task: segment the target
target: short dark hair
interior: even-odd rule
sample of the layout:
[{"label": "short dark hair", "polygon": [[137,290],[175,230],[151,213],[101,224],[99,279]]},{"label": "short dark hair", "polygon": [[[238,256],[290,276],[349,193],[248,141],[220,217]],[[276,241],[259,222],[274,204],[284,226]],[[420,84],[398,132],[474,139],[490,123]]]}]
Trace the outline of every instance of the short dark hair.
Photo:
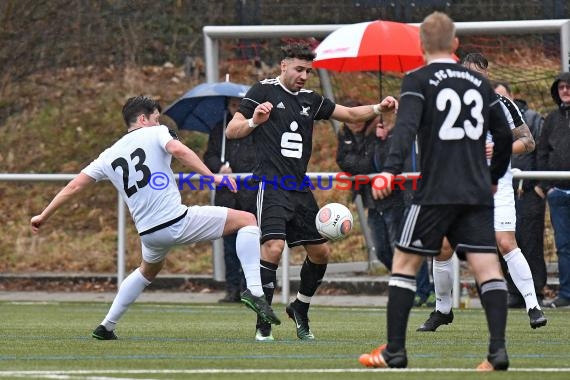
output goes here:
[{"label": "short dark hair", "polygon": [[507,92],[507,93],[512,94],[512,92],[509,83],[505,81],[494,81],[493,84],[493,88],[495,89],[500,86],[504,87]]},{"label": "short dark hair", "polygon": [[281,48],[282,54],[282,59],[290,59],[295,58],[308,61],[312,61],[315,59],[316,55],[310,45],[306,43],[296,42],[285,45]]},{"label": "short dark hair", "polygon": [[487,70],[488,68],[489,63],[487,59],[480,53],[474,52],[476,53],[469,53],[464,56],[461,61],[462,66],[469,64],[473,65],[479,69],[483,70]]},{"label": "short dark hair", "polygon": [[158,101],[146,96],[135,96],[137,97],[132,97],[127,100],[122,109],[123,118],[128,128],[134,121],[135,123],[137,117],[142,114],[148,117],[157,110],[161,113],[161,107]]}]

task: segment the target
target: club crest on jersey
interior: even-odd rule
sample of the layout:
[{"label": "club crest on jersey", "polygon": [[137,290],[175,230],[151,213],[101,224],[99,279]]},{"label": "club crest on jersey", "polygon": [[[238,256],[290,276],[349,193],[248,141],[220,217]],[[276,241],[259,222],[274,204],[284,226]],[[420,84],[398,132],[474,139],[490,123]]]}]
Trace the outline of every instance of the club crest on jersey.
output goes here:
[{"label": "club crest on jersey", "polygon": [[305,107],[301,106],[302,110],[300,111],[300,115],[309,117],[308,111],[310,110],[310,106]]}]

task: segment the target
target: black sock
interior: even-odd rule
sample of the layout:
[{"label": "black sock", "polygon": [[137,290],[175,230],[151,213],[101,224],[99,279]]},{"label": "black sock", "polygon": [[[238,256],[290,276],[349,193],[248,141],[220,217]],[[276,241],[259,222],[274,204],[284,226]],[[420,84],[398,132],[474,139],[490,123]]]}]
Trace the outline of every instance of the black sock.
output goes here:
[{"label": "black sock", "polygon": [[481,292],[480,296],[482,305],[484,307],[490,336],[489,347],[489,353],[493,353],[501,348],[505,348],[505,335],[507,316],[507,287],[503,279],[492,279],[480,285]]},{"label": "black sock", "polygon": [[277,277],[276,273],[278,265],[268,262],[269,261],[260,260],[260,273],[262,286],[265,297],[268,302],[271,306],[275,288],[277,285]]},{"label": "black sock", "polygon": [[405,349],[406,339],[406,332],[410,311],[412,307],[416,290],[416,280],[414,276],[403,275],[395,273],[391,275],[389,282],[389,296],[387,308],[387,329],[388,341],[387,350],[390,352],[397,352]]},{"label": "black sock", "polygon": [[[327,268],[327,264],[316,264],[311,262],[307,256],[303,264],[300,273],[300,280],[299,292],[300,294],[308,297],[313,297],[321,283]],[[297,299],[294,302],[296,311],[306,314],[310,305]]]},{"label": "black sock", "polygon": [[[271,305],[275,289],[277,285],[277,278],[276,273],[278,265],[262,260],[260,260],[260,272],[263,292],[267,302]],[[256,329],[269,324],[266,322],[264,322],[258,315],[256,325]]]}]

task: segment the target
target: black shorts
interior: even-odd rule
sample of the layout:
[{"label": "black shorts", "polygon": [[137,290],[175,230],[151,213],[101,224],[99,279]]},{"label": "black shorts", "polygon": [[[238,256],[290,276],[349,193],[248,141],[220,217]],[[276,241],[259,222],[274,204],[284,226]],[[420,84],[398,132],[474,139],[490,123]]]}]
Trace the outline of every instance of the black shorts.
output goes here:
[{"label": "black shorts", "polygon": [[312,193],[308,192],[289,191],[271,186],[260,186],[258,191],[257,202],[257,218],[261,231],[261,243],[271,239],[286,240],[289,247],[310,244],[321,244],[328,241],[317,232],[315,223],[315,219],[319,209],[318,205]]},{"label": "black shorts", "polygon": [[478,205],[442,205],[424,206],[413,204],[407,208],[400,230],[399,238],[395,246],[402,251],[425,256],[439,256],[443,238],[446,236],[460,259],[465,260],[465,252],[482,253],[496,253],[496,244],[493,217],[493,207]]}]

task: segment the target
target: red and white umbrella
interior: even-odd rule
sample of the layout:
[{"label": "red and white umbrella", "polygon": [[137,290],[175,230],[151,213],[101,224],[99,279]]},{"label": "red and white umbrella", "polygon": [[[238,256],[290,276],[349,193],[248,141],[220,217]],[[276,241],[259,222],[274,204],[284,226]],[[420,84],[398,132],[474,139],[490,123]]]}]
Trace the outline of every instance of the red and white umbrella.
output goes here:
[{"label": "red and white umbrella", "polygon": [[406,72],[418,68],[424,64],[424,58],[420,45],[419,28],[405,23],[378,20],[344,26],[336,30],[324,39],[315,50],[316,58],[313,63],[313,67],[345,72],[351,71]]}]

